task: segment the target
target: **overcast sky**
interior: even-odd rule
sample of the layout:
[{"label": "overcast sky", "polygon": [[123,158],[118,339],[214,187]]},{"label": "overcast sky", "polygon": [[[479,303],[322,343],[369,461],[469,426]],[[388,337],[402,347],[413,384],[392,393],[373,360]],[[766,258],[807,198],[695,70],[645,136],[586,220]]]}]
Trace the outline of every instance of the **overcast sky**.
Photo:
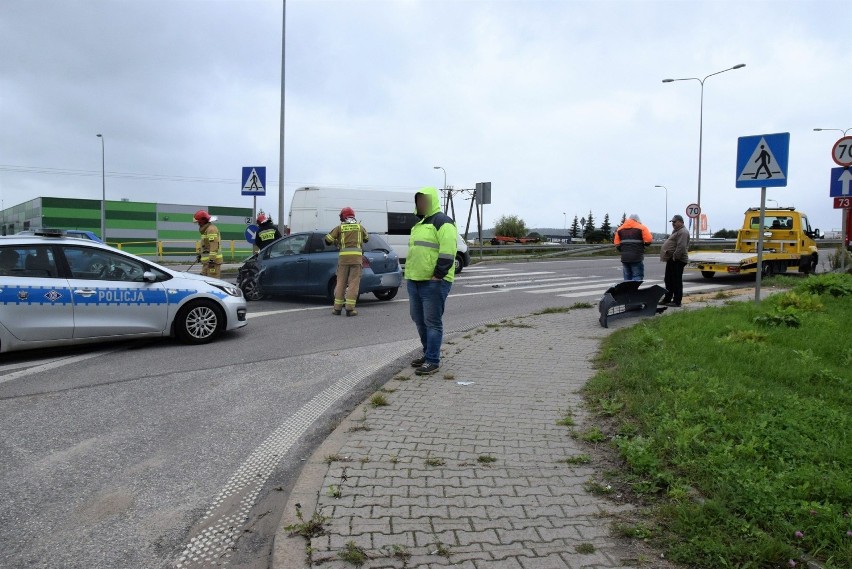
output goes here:
[{"label": "overcast sky", "polygon": [[[636,213],[656,232],[666,225],[664,184],[668,189],[668,217],[696,199],[700,86],[696,81],[662,84],[662,78],[702,77],[742,62],[748,66],[707,79],[705,88],[702,205],[712,229],[739,227],[744,209],[759,203],[760,189],[735,189],[737,137],[790,131],[789,187],[768,190],[768,198],[806,210],[813,225],[827,230],[841,226],[828,194],[831,148],[840,132],[813,132],[813,128],[852,128],[849,34],[852,14],[849,1],[753,2],[344,0],[290,0],[287,4],[285,205],[298,186],[317,185],[394,190],[443,185],[443,165],[449,186],[468,188],[480,181],[492,181],[492,205],[485,207],[486,226],[501,214],[518,214],[532,227],[561,227],[575,216]],[[245,0],[4,0],[0,5],[0,192],[5,207],[44,195],[101,199],[101,145],[96,133],[104,133],[108,199],[251,206],[251,198],[240,197],[240,168],[249,165],[267,165],[269,196],[258,200],[259,206],[277,213],[282,2]]]}]

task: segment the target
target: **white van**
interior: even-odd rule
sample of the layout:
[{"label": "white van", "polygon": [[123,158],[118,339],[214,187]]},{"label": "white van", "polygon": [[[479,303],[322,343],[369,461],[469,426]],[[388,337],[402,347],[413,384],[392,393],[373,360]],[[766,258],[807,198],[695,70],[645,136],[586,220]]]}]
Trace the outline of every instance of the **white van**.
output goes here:
[{"label": "white van", "polygon": [[[355,210],[358,221],[362,223],[369,232],[382,234],[400,258],[400,262],[404,263],[407,253],[410,230],[418,219],[415,214],[414,191],[408,192],[309,187],[302,187],[295,190],[290,210],[288,225],[291,233],[307,231],[322,231],[327,232],[340,223],[339,212],[344,207],[351,207]],[[455,272],[460,273],[471,262],[467,244],[457,233],[457,251]]]}]

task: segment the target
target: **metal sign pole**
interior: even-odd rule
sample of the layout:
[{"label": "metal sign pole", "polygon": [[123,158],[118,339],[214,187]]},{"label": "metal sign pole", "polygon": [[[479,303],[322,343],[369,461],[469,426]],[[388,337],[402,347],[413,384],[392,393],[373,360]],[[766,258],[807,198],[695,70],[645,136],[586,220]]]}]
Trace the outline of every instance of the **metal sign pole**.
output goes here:
[{"label": "metal sign pole", "polygon": [[760,298],[762,275],[763,269],[762,264],[763,254],[764,232],[765,211],[766,191],[767,187],[761,187],[761,199],[760,206],[758,248],[757,253],[757,266],[755,292],[755,302],[760,303]]},{"label": "metal sign pole", "polygon": [[841,269],[844,273],[846,269],[846,260],[847,256],[846,239],[848,227],[847,222],[849,215],[849,208],[841,209],[842,213],[841,234]]}]

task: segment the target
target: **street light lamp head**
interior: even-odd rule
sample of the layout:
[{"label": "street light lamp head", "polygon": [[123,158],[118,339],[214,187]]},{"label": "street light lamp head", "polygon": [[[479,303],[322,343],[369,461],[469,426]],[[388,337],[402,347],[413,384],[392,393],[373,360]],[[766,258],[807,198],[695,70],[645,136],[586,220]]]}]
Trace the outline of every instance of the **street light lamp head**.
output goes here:
[{"label": "street light lamp head", "polygon": [[742,68],[746,66],[746,64],[742,63],[740,64],[734,65],[732,69],[738,69]]},{"label": "street light lamp head", "polygon": [[98,134],[95,136],[99,137],[102,137],[102,134]]},{"label": "street light lamp head", "polygon": [[439,169],[442,167],[440,166],[433,166],[433,169]]},{"label": "street light lamp head", "polygon": [[661,81],[664,83],[670,83],[675,81],[674,79],[668,78]]}]

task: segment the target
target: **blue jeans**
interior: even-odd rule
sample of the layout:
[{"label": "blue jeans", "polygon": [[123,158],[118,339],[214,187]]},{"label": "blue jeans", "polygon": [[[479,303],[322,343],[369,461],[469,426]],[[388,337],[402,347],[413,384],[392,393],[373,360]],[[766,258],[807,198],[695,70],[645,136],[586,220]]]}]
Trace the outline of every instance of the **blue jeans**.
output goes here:
[{"label": "blue jeans", "polygon": [[623,281],[644,281],[644,265],[643,261],[638,261],[640,262],[628,263],[622,262],[623,268]]},{"label": "blue jeans", "polygon": [[442,318],[446,299],[450,291],[452,283],[443,280],[439,281],[414,281],[408,280],[407,285],[411,318],[415,324],[420,338],[424,353],[425,361],[432,364],[439,365],[440,361],[440,351],[443,335],[443,327]]}]

